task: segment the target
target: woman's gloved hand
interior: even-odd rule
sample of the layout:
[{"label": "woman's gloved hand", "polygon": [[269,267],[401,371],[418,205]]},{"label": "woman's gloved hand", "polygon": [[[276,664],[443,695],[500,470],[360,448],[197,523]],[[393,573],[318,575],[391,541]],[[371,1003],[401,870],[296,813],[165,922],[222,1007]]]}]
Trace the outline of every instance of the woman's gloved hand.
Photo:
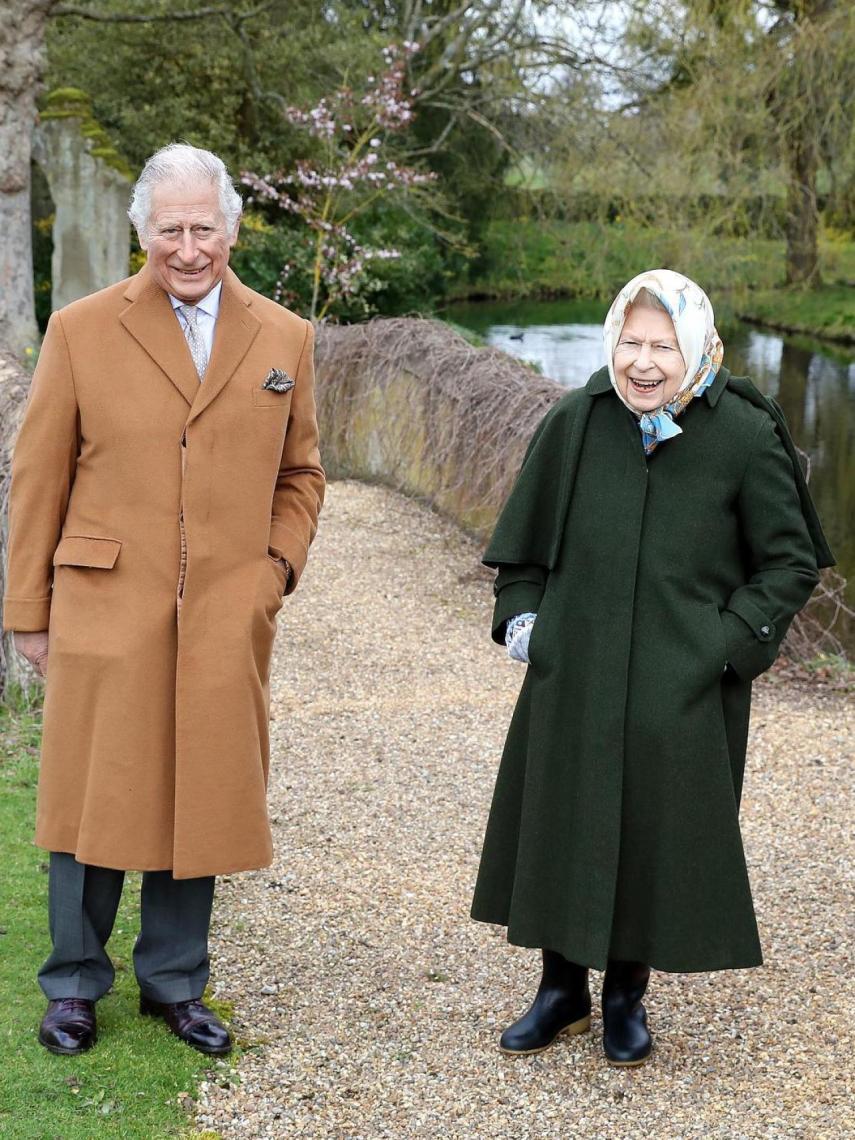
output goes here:
[{"label": "woman's gloved hand", "polygon": [[509,658],[529,665],[528,647],[531,634],[536,617],[535,613],[528,612],[516,616],[509,620],[506,625],[505,642]]}]

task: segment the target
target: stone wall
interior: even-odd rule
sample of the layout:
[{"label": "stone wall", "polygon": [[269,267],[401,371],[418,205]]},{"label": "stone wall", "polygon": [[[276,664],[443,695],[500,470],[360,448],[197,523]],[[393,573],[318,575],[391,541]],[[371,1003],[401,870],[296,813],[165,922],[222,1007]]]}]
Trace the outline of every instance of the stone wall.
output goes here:
[{"label": "stone wall", "polygon": [[47,178],[55,208],[53,229],[52,310],[123,279],[129,272],[130,225],[126,214],[131,184],[129,173],[103,131],[91,117],[88,99],[83,93],[66,88],[49,96],[37,131],[34,153]]}]

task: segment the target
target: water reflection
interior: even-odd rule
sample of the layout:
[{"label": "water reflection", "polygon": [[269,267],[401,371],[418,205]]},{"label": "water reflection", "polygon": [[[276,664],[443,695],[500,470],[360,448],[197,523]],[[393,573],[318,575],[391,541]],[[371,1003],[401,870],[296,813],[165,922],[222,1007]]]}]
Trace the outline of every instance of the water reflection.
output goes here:
[{"label": "water reflection", "polygon": [[[855,351],[804,338],[784,336],[735,322],[720,326],[727,366],[736,374],[749,375],[760,389],[780,402],[798,446],[811,457],[811,488],[841,573],[848,579],[847,601],[855,607]],[[608,306],[598,302],[547,301],[506,304],[487,302],[455,306],[445,314],[449,319],[480,333],[489,343],[537,365],[542,372],[568,387],[584,385],[590,374],[605,363],[601,327]],[[850,650],[855,650],[855,630],[847,633]]]}]

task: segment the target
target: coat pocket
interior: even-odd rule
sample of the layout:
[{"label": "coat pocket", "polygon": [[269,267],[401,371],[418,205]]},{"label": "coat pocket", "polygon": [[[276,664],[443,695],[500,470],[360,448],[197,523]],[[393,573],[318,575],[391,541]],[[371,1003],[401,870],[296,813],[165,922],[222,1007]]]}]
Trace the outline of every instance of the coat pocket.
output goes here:
[{"label": "coat pocket", "polygon": [[285,409],[290,406],[292,391],[282,392],[261,388],[252,388],[252,401],[255,407],[264,408],[276,408]]},{"label": "coat pocket", "polygon": [[705,634],[705,642],[708,652],[705,656],[709,658],[712,667],[717,675],[722,675],[728,663],[726,641],[720,611],[715,603],[699,605],[699,614],[702,620],[701,627]]},{"label": "coat pocket", "polygon": [[103,569],[113,569],[122,545],[122,541],[106,538],[83,536],[67,536],[62,538],[54,553],[53,566],[73,566]]},{"label": "coat pocket", "polygon": [[287,575],[282,559],[278,556],[267,553],[268,559],[276,569],[281,579],[285,579]]}]

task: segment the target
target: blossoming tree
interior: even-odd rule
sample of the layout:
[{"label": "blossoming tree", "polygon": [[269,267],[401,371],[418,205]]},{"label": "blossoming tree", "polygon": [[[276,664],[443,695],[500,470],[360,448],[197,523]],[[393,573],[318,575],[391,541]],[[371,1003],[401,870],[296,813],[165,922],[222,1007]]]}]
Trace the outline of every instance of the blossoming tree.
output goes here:
[{"label": "blossoming tree", "polygon": [[333,312],[337,303],[352,300],[371,288],[370,271],[371,263],[400,257],[398,249],[368,247],[356,239],[351,227],[355,218],[382,199],[408,192],[431,181],[436,175],[397,162],[390,156],[389,137],[406,127],[413,117],[412,100],[416,92],[405,90],[406,61],[419,49],[414,42],[384,48],[384,70],[377,76],[368,76],[365,93],[359,96],[348,86],[343,86],[308,111],[289,106],[284,113],[289,121],[318,141],[315,157],[300,160],[293,170],[264,175],[243,171],[242,182],[253,191],[249,202],[269,202],[305,223],[306,236],[280,270],[275,299],[292,302],[296,297],[295,280],[308,270],[311,287],[311,318],[318,321]]}]

